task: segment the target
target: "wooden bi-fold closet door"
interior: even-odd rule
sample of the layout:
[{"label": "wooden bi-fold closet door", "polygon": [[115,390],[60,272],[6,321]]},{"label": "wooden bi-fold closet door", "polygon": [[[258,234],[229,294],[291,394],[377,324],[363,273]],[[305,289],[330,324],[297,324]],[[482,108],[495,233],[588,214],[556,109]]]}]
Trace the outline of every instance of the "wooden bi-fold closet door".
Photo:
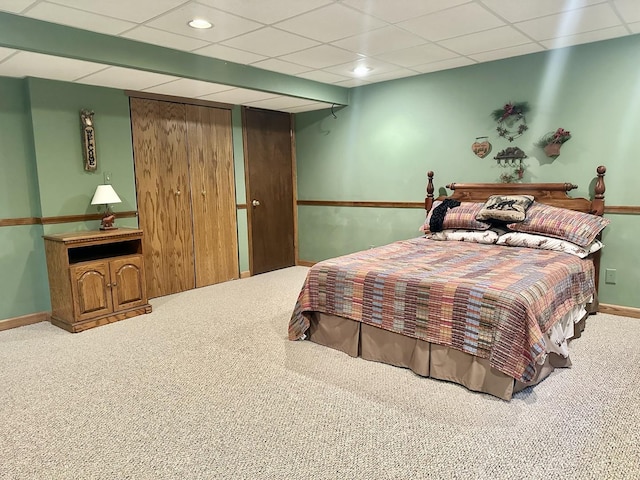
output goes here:
[{"label": "wooden bi-fold closet door", "polygon": [[131,97],[131,117],[140,228],[144,231],[145,266],[149,298],[158,297],[239,277],[234,184],[231,115],[229,110],[171,102]]},{"label": "wooden bi-fold closet door", "polygon": [[195,260],[195,286],[200,287],[238,278],[239,274],[235,188],[233,157],[231,110],[193,105],[187,105],[187,129],[192,207]]}]

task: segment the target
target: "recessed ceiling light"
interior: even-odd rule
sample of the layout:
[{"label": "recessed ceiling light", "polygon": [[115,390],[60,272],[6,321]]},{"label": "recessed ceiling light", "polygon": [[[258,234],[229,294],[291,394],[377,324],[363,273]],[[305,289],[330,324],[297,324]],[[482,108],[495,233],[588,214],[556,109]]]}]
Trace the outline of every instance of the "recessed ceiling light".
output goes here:
[{"label": "recessed ceiling light", "polygon": [[212,24],[208,21],[203,19],[194,19],[190,21],[189,20],[188,24],[190,27],[198,29],[207,29],[212,28]]},{"label": "recessed ceiling light", "polygon": [[354,68],[352,71],[356,76],[364,76],[368,74],[368,73],[373,69],[364,65],[360,65],[360,66]]}]

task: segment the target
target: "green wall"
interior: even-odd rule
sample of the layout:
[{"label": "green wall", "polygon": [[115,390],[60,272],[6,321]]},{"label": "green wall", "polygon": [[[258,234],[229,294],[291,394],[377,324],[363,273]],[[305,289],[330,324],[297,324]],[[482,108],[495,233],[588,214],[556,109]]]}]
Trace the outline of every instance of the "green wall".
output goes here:
[{"label": "green wall", "polygon": [[[40,216],[40,204],[32,134],[30,123],[30,112],[25,81],[0,77],[0,218],[28,218]],[[46,280],[46,268],[41,239],[43,232],[42,225],[24,225],[22,226],[0,227],[0,319],[9,318],[49,309],[49,295]]]},{"label": "green wall", "polygon": [[[590,197],[597,165],[607,165],[606,202],[610,205],[640,205],[640,192],[632,180],[638,177],[635,131],[640,122],[640,35],[624,38],[509,59],[360,87],[353,90],[349,106],[338,110],[336,119],[327,110],[297,114],[296,124],[298,197],[303,200],[382,201],[420,201],[425,197],[426,171],[435,171],[436,193],[444,193],[443,187],[450,182],[496,182],[505,170],[493,160],[495,153],[509,146],[518,146],[527,152],[525,182],[572,182],[580,186],[571,195]],[[300,260],[315,261],[416,235],[425,213],[417,209],[414,214],[402,209],[346,208],[305,206],[298,209]],[[640,215],[609,215],[613,223],[603,236],[607,246],[602,255],[602,269],[616,268],[618,283],[609,286],[601,276],[601,302],[640,308],[636,285],[640,283],[640,259],[629,243],[640,231]],[[510,102],[529,102],[531,109],[527,116],[528,131],[512,143],[497,136],[491,112]],[[560,127],[570,130],[573,136],[556,159],[549,158],[534,144],[544,134]],[[488,136],[494,149],[482,160],[471,153],[471,144],[480,136]]]},{"label": "green wall", "polygon": [[[39,79],[28,79],[35,153],[43,217],[97,213],[104,207],[90,205],[96,186],[105,182],[104,172],[110,172],[111,183],[123,202],[112,206],[114,212],[137,210],[128,97],[120,90]],[[96,133],[96,143],[98,167],[96,171],[85,171],[82,155],[81,132],[79,113],[82,109],[93,110]],[[91,222],[45,225],[45,234],[74,230],[97,229],[100,222],[96,220]],[[137,218],[121,218],[116,220],[119,226],[137,227]]]},{"label": "green wall", "polygon": [[[233,134],[234,165],[236,200],[236,204],[246,204],[245,172],[243,135],[242,128],[242,110],[240,106],[235,106],[232,112]],[[249,265],[248,234],[248,218],[246,209],[237,209],[237,222],[239,253],[239,268],[240,272],[249,272]]]}]

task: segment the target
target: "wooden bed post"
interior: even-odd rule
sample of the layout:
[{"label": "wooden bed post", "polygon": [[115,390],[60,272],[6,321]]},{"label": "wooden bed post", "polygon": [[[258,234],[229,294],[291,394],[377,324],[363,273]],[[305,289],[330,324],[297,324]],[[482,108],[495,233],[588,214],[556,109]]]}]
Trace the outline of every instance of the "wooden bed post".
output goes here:
[{"label": "wooden bed post", "polygon": [[[604,212],[604,194],[606,189],[604,181],[604,176],[606,172],[606,166],[598,166],[596,171],[597,173],[597,178],[594,190],[594,198],[591,205],[591,213],[597,215],[602,216]],[[600,291],[599,290],[600,264],[601,256],[601,249],[592,255],[595,268],[595,282],[596,292]],[[598,305],[597,297],[592,308],[591,314],[597,313]],[[601,234],[597,236],[600,238]]]},{"label": "wooden bed post", "polygon": [[606,187],[605,188],[604,176],[606,172],[606,166],[599,166],[596,171],[598,176],[595,187],[595,193],[594,198],[592,202],[592,213],[596,215],[602,216],[604,212],[604,195]]},{"label": "wooden bed post", "polygon": [[434,172],[432,171],[427,171],[428,182],[426,191],[427,193],[425,200],[425,211],[428,213],[431,209],[433,204],[434,192],[433,180]]}]

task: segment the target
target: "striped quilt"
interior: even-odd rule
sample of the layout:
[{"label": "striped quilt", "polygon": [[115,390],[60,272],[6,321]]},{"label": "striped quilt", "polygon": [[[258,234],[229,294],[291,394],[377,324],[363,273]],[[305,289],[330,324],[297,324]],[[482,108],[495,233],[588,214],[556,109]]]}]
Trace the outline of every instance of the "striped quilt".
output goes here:
[{"label": "striped quilt", "polygon": [[592,261],[564,253],[526,248],[453,241],[436,241],[421,237],[323,261],[310,268],[289,324],[289,340],[302,339],[309,327],[308,312],[316,311],[341,316],[411,337],[446,346],[489,360],[492,367],[523,382],[529,381],[534,374],[536,361],[545,355],[543,333],[574,306],[586,303],[595,292],[594,278],[595,270]]}]

